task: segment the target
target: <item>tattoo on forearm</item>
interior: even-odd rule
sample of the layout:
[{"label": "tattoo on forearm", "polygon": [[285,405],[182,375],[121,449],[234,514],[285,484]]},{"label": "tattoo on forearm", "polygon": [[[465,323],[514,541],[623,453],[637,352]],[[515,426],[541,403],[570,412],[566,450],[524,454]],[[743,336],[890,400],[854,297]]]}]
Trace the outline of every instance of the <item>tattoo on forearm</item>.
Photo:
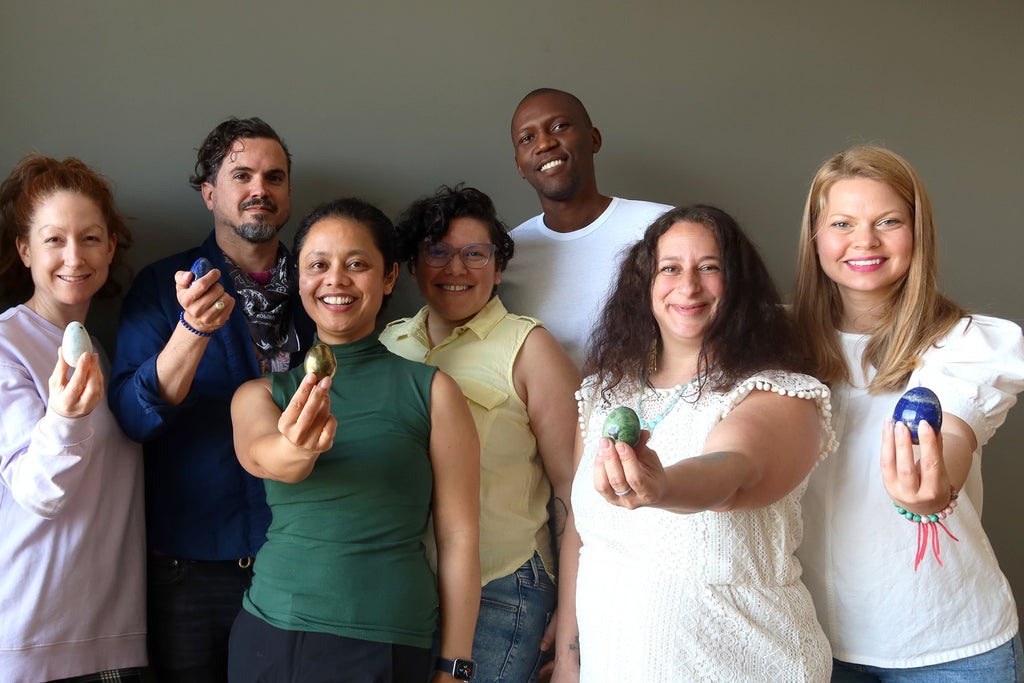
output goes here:
[{"label": "tattoo on forearm", "polygon": [[570,653],[574,654],[576,659],[576,663],[579,664],[580,662],[580,653],[579,638],[578,633],[569,645],[568,650],[569,648]]},{"label": "tattoo on forearm", "polygon": [[568,511],[565,501],[558,497],[553,497],[549,503],[548,508],[550,520],[551,531],[555,538],[556,546],[565,529]]}]

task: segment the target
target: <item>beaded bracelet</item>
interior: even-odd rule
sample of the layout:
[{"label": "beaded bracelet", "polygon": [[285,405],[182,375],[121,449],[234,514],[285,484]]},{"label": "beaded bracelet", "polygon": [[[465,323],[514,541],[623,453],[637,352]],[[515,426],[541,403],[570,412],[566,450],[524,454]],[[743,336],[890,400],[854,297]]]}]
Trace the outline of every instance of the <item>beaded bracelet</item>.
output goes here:
[{"label": "beaded bracelet", "polygon": [[203,332],[193,327],[186,322],[184,316],[184,311],[182,310],[179,314],[179,320],[186,330],[196,335],[204,338],[208,338],[212,337],[212,333]]},{"label": "beaded bracelet", "polygon": [[918,544],[914,567],[916,572],[927,551],[930,535],[933,554],[940,566],[944,566],[940,558],[939,534],[936,525],[944,530],[949,537],[955,541],[959,541],[941,521],[952,515],[957,505],[958,492],[951,486],[950,491],[950,500],[944,509],[936,513],[922,515],[911,512],[894,502],[894,506],[899,514],[908,520],[918,524]]},{"label": "beaded bracelet", "polygon": [[952,515],[957,505],[958,493],[951,488],[951,494],[950,499],[946,507],[942,510],[936,513],[924,515],[913,513],[901,507],[897,503],[893,503],[899,514],[903,516],[909,521],[920,523],[936,523]]}]

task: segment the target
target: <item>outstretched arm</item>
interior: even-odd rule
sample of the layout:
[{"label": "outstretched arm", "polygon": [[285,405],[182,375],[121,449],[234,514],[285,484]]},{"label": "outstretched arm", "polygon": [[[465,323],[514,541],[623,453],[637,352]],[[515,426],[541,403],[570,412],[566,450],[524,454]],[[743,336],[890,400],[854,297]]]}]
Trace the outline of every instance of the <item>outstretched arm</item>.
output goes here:
[{"label": "outstretched arm", "polygon": [[[642,439],[636,450],[622,442],[613,443],[607,438],[601,439],[594,471],[595,487],[608,502],[631,509],[643,506],[653,506],[680,513],[690,513],[708,510],[720,511],[759,508],[775,502],[793,490],[814,467],[821,446],[817,408],[813,401],[769,392],[753,392],[729,413],[708,435],[703,454],[663,469],[656,453],[646,447],[646,439]],[[627,496],[616,493],[629,490]]]},{"label": "outstretched arm", "polygon": [[320,454],[332,446],[338,422],[330,412],[330,400],[328,394],[330,377],[317,382],[315,374],[309,373],[303,380],[283,413],[273,401],[269,379],[252,380],[239,387],[233,398],[231,408],[235,448],[238,459],[244,469],[256,477],[291,483],[302,481],[310,474]]}]

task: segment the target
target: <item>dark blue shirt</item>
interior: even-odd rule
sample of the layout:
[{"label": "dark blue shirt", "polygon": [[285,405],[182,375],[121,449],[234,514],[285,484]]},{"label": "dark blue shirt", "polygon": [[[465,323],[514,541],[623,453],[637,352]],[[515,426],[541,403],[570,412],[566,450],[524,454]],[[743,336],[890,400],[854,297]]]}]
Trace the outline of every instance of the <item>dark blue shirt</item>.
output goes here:
[{"label": "dark blue shirt", "polygon": [[[224,560],[254,556],[265,540],[271,515],[265,499],[263,482],[242,470],[234,451],[230,407],[233,394],[240,384],[260,376],[257,358],[241,306],[236,305],[227,323],[213,334],[198,367],[188,395],[180,405],[172,405],[160,398],[156,372],[156,360],[178,324],[181,308],[175,295],[174,272],[188,269],[202,255],[221,271],[220,283],[229,295],[236,296],[223,255],[212,233],[201,246],[154,263],[140,271],[123,303],[109,393],[110,407],[129,438],[141,442],[144,448],[148,542],[150,552],[197,560]],[[292,295],[291,312],[300,341],[300,352],[292,354],[291,367],[300,364],[316,330],[302,307],[297,291]]]}]

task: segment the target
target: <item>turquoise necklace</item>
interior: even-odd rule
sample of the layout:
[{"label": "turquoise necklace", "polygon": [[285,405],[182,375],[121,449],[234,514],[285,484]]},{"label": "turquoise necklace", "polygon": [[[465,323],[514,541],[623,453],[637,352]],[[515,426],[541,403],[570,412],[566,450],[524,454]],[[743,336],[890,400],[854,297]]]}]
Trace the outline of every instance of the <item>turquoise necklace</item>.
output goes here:
[{"label": "turquoise necklace", "polygon": [[675,390],[665,408],[660,413],[650,420],[644,419],[641,415],[641,411],[646,387],[642,386],[640,395],[637,406],[637,414],[640,420],[641,428],[652,434],[655,429],[674,408],[685,391],[697,380],[696,376],[684,385],[676,385]]}]

